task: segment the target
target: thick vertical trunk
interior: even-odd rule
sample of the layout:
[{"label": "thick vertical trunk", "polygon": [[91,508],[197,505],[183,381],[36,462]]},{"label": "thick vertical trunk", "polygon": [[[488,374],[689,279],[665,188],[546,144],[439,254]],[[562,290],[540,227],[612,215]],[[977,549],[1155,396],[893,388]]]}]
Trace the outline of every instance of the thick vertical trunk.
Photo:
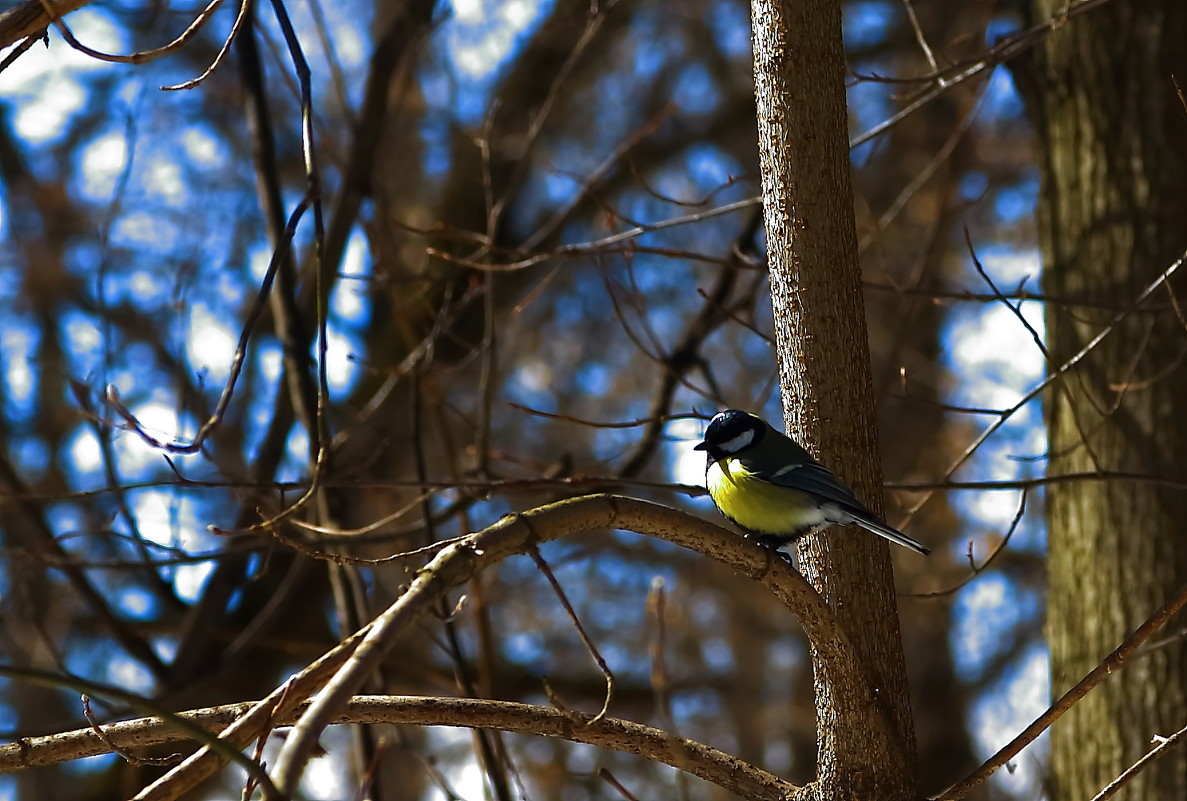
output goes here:
[{"label": "thick vertical trunk", "polygon": [[[1039,139],[1043,185],[1039,212],[1045,291],[1056,297],[1127,303],[1187,248],[1187,124],[1171,78],[1187,79],[1187,4],[1180,0],[1115,2],[1065,24],[1044,39],[1024,80],[1033,87],[1032,108]],[[1187,493],[1147,483],[1078,482],[1052,485],[1047,494],[1050,559],[1048,627],[1054,694],[1061,694],[1187,580]],[[1091,353],[1047,403],[1052,475],[1106,469],[1182,477],[1187,444],[1187,371],[1183,365],[1187,334],[1161,291],[1148,305],[1160,308],[1136,311]],[[1173,733],[1187,718],[1187,651],[1182,640],[1139,658],[1082,702],[1052,733],[1052,774],[1056,801],[1087,800],[1148,749],[1152,735]],[[1060,364],[1083,347],[1114,313],[1050,306],[1046,317],[1053,359]],[[1135,799],[1187,799],[1187,753],[1180,749],[1146,769],[1119,797]],[[1038,0],[1036,16],[1057,16],[1065,0]]]},{"label": "thick vertical trunk", "polygon": [[[785,414],[791,430],[813,450],[827,452],[824,461],[878,509],[880,475],[873,457],[877,452],[868,343],[862,300],[850,178],[840,0],[753,0],[753,41],[760,154],[768,253]],[[801,568],[829,603],[849,635],[870,687],[851,687],[816,674],[819,756],[816,795],[821,798],[874,797],[888,801],[916,796],[914,743],[888,551],[884,543],[858,531],[836,531],[808,538],[799,548]],[[874,688],[872,726],[868,692]]]}]

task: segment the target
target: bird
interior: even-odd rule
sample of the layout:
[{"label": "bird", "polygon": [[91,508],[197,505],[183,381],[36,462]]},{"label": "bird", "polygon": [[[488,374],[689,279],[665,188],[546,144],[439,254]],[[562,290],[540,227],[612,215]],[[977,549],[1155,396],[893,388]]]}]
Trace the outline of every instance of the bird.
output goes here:
[{"label": "bird", "polygon": [[715,505],[722,514],[763,546],[781,549],[808,534],[830,526],[855,524],[890,541],[924,555],[931,553],[925,546],[881,520],[858,500],[850,489],[792,438],[777,431],[760,417],[738,409],[727,409],[715,415],[707,426],[702,441],[693,448],[707,452],[706,487]]}]

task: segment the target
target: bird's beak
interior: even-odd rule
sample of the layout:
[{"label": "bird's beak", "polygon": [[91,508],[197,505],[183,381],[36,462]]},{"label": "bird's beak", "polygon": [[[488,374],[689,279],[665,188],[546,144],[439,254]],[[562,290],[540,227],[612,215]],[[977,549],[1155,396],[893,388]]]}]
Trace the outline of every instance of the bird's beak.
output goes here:
[{"label": "bird's beak", "polygon": [[707,442],[703,441],[694,446],[694,450],[699,450],[703,451],[708,449],[709,446]]}]

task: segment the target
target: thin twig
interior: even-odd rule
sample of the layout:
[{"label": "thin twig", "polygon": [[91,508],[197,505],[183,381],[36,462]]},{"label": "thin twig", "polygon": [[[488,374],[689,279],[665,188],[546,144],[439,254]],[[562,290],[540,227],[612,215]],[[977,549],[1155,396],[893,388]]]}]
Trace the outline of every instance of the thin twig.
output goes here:
[{"label": "thin twig", "polygon": [[761,197],[750,197],[710,209],[634,227],[594,240],[564,245],[550,251],[508,263],[495,263],[468,259],[434,248],[426,248],[425,252],[430,255],[471,268],[481,270],[510,271],[522,270],[557,257],[586,255],[601,251],[613,245],[637,238],[646,234],[694,223],[761,205]]},{"label": "thin twig", "polygon": [[[53,689],[70,688],[95,696],[114,698],[142,713],[158,716],[171,728],[185,737],[199,742],[212,749],[222,758],[231,761],[251,774],[258,775],[267,799],[278,799],[274,785],[259,764],[253,762],[222,739],[180,716],[165,710],[155,701],[117,687],[87,680],[77,676],[56,674],[41,670],[0,664],[0,676],[7,678]],[[88,729],[88,733],[93,736],[94,732]]]},{"label": "thin twig", "polygon": [[938,797],[935,801],[959,801],[1014,757],[1108,676],[1124,667],[1128,658],[1170,619],[1187,605],[1187,585],[1183,585],[1177,593],[1143,623],[1095,668],[1086,675],[1016,737],[965,778]]},{"label": "thin twig", "polygon": [[965,577],[954,585],[942,590],[917,593],[906,593],[905,597],[924,599],[943,597],[953,594],[964,587],[989,567],[1005,549],[1024,516],[1028,493],[1028,489],[1024,488],[1021,493],[1018,508],[1005,535],[998,542],[979,566],[974,563],[972,555],[972,541],[970,540],[968,549],[971,572]]},{"label": "thin twig", "polygon": [[602,674],[606,683],[604,702],[599,712],[590,721],[597,722],[606,716],[614,694],[615,682],[614,675],[595,644],[586,631],[556,577],[538,550],[534,545],[529,548],[528,553],[553,590],[578,634],[591,658],[595,663]]},{"label": "thin twig", "polygon": [[1187,725],[1170,736],[1166,737],[1155,736],[1156,745],[1152,749],[1105,787],[1091,801],[1104,801],[1111,797],[1127,783],[1157,759],[1164,755],[1187,737]]},{"label": "thin twig", "polygon": [[874,688],[855,659],[850,641],[826,603],[801,575],[787,566],[768,549],[741,540],[733,533],[669,507],[619,496],[596,495],[562,501],[521,514],[511,515],[460,543],[443,550],[431,563],[419,571],[407,590],[366,628],[366,635],[323,688],[284,743],[272,773],[281,791],[295,789],[322,732],[394,644],[400,631],[431,609],[445,593],[507,557],[546,540],[592,530],[619,528],[656,536],[716,558],[764,584],[796,614],[814,647],[822,680],[840,681],[860,692],[854,710],[870,731],[882,732]]},{"label": "thin twig", "polygon": [[[646,600],[646,607],[654,626],[649,645],[651,667],[650,680],[655,695],[659,717],[665,729],[673,739],[677,740],[682,738],[672,713],[667,666],[665,656],[666,624],[665,614],[666,608],[666,600],[663,577],[655,576],[652,581]],[[687,801],[688,796],[687,782],[683,780],[683,771],[678,775],[677,790],[681,801]]]},{"label": "thin twig", "polygon": [[1080,438],[1079,445],[1085,449],[1093,466],[1096,470],[1102,469],[1100,460],[1091,446],[1082,420],[1065,375],[1058,372],[1056,362],[1050,351],[1045,345],[1043,337],[1021,311],[1021,303],[1015,304],[1006,299],[984,267],[976,254],[969,230],[965,226],[964,231],[965,243],[976,272],[1000,301],[1003,306],[1013,315],[1030,335],[1035,345],[1043,357],[1048,369],[1054,374],[1060,375],[1060,380],[1055,384],[1067,399],[1073,421]]},{"label": "thin twig", "polygon": [[101,61],[120,63],[141,64],[175,52],[191,40],[201,29],[224,0],[212,0],[208,4],[179,36],[164,46],[150,50],[133,52],[127,55],[110,54],[95,50],[78,41],[49,0],[40,0],[47,19],[53,23],[70,46],[86,55]]},{"label": "thin twig", "polygon": [[919,45],[932,71],[938,75],[936,79],[942,86],[944,81],[943,77],[939,76],[940,70],[933,51],[928,43],[920,25],[911,0],[902,0],[905,9],[910,23]]},{"label": "thin twig", "polygon": [[[1117,326],[1172,277],[1187,260],[1186,252],[1167,267],[1134,298],[1127,309],[1117,313],[1078,351],[1021,397],[1014,405],[1004,410],[1000,416],[982,431],[950,465],[942,477],[940,486],[945,486],[958,469],[996,432],[1016,413],[1081,361],[1115,330]],[[908,511],[908,519],[914,516],[930,498],[930,493]]]},{"label": "thin twig", "polygon": [[248,15],[252,0],[241,0],[240,6],[231,29],[210,65],[198,76],[190,80],[177,84],[160,87],[162,91],[175,91],[192,89],[204,82],[222,63],[230,49],[235,39],[241,30]]},{"label": "thin twig", "polygon": [[123,419],[129,429],[151,447],[173,454],[192,454],[200,451],[205,441],[222,422],[233,395],[246,359],[247,349],[254,328],[262,315],[280,263],[286,258],[299,221],[313,200],[307,193],[293,210],[286,225],[281,241],[273,254],[257,295],[249,311],[232,359],[227,380],[211,417],[203,424],[190,442],[166,442],[151,435],[121,401],[117,388],[113,385],[107,385],[104,399]]},{"label": "thin twig", "polygon": [[179,752],[167,756],[154,758],[137,756],[113,742],[97,721],[91,708],[89,696],[84,693],[80,697],[84,716],[88,723],[92,732],[115,754],[128,763],[134,765],[147,765],[161,767],[167,767],[178,763],[183,758]]},{"label": "thin twig", "polygon": [[[1025,30],[1004,38],[985,54],[975,60],[956,65],[943,71],[908,79],[889,79],[876,76],[857,76],[861,79],[889,82],[927,82],[933,84],[893,116],[877,124],[850,140],[850,148],[856,148],[886,132],[954,86],[961,84],[988,69],[1010,60],[1036,46],[1046,34],[1058,27],[1058,17],[1041,22]],[[1113,0],[1083,0],[1068,7],[1069,15],[1079,15]]]}]

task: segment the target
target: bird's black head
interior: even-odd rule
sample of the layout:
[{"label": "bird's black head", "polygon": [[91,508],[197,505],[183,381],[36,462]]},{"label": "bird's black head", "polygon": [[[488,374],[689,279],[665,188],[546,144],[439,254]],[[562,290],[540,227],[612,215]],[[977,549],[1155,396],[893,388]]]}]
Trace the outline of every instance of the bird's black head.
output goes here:
[{"label": "bird's black head", "polygon": [[710,422],[704,433],[704,440],[694,448],[706,451],[711,459],[715,461],[737,454],[757,445],[765,434],[768,426],[759,418],[742,410],[730,409],[718,413]]}]

